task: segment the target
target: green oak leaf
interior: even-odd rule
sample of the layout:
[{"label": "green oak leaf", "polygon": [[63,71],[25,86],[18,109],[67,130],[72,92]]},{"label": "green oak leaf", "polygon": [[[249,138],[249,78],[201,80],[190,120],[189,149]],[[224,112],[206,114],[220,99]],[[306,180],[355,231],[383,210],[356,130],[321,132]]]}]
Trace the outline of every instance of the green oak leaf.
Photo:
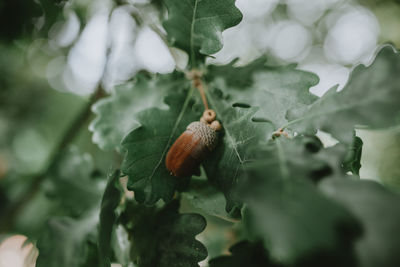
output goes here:
[{"label": "green oak leaf", "polygon": [[268,267],[277,267],[282,266],[272,262],[261,244],[257,243],[253,243],[246,241],[242,241],[232,246],[229,250],[231,255],[220,256],[216,258],[210,260],[209,265],[211,267],[240,267],[244,266],[249,267],[261,267],[259,266]]},{"label": "green oak leaf", "polygon": [[69,267],[73,266],[80,267],[87,266],[87,262],[91,260],[92,252],[89,245],[94,231],[98,222],[98,214],[94,212],[90,212],[87,216],[77,220],[67,217],[52,218],[48,221],[46,229],[38,241],[37,246],[39,250],[39,254],[36,265],[38,267]]},{"label": "green oak leaf", "polygon": [[121,169],[124,174],[129,176],[127,188],[134,191],[136,200],[142,203],[153,204],[162,199],[167,202],[171,200],[179,182],[185,182],[184,178],[177,178],[169,174],[165,164],[165,158],[169,148],[173,143],[186,129],[187,125],[194,121],[199,120],[201,114],[195,111],[193,105],[195,102],[192,98],[193,88],[188,91],[179,91],[171,93],[165,99],[165,103],[171,107],[167,110],[162,110],[158,108],[151,108],[143,111],[137,114],[137,118],[141,126],[130,132],[122,142],[122,147],[126,154]]},{"label": "green oak leaf", "polygon": [[126,227],[132,242],[131,259],[138,267],[159,267],[182,266],[192,267],[199,266],[198,262],[207,258],[207,250],[203,244],[194,238],[206,228],[206,221],[200,214],[182,214],[178,213],[179,205],[179,200],[173,200],[161,209],[139,205],[132,202],[128,202],[125,210],[121,215],[120,221]]},{"label": "green oak leaf", "polygon": [[155,106],[166,109],[167,107],[163,102],[163,98],[172,90],[176,90],[183,87],[188,83],[181,74],[176,73],[165,75],[158,75],[154,77],[149,77],[143,74],[137,75],[135,81],[118,86],[110,97],[100,100],[93,106],[92,110],[97,116],[88,127],[93,133],[93,142],[98,144],[102,149],[111,150],[119,147],[124,136],[140,125],[136,117],[137,113],[145,109]]},{"label": "green oak leaf", "polygon": [[362,222],[363,230],[363,236],[355,243],[355,249],[360,267],[373,267],[377,266],[384,267],[389,267],[400,266],[400,256],[399,252],[400,244],[400,239],[396,237],[400,236],[400,196],[397,194],[386,189],[381,185],[373,181],[361,180],[340,179],[324,180],[320,185],[321,189],[330,197],[347,208]]},{"label": "green oak leaf", "polygon": [[[354,260],[351,249],[352,239],[359,235],[360,231],[358,223],[352,214],[335,202],[323,195],[313,183],[315,174],[326,176],[330,173],[318,173],[319,169],[324,168],[324,163],[318,160],[318,154],[323,152],[310,151],[300,136],[291,140],[279,138],[256,148],[259,160],[248,164],[246,168],[247,178],[242,187],[245,205],[243,212],[243,219],[249,238],[253,240],[261,240],[273,259],[284,264],[304,264],[310,266],[318,261],[322,253],[327,260],[326,266],[353,266]],[[325,159],[325,164],[329,166],[330,162]],[[333,158],[338,157],[333,154]]]},{"label": "green oak leaf", "polygon": [[120,172],[116,170],[110,177],[101,201],[100,218],[98,234],[99,238],[98,243],[99,257],[101,265],[105,267],[110,267],[111,265],[110,259],[112,235],[115,223],[117,219],[116,209],[118,206],[121,200],[122,191],[119,184]]},{"label": "green oak leaf", "polygon": [[[318,83],[319,79],[315,74],[295,69],[293,65],[281,67],[261,66],[262,59],[252,63],[247,67],[238,67],[236,71],[231,65],[218,67],[226,73],[220,77],[215,77],[213,85],[230,94],[233,101],[259,107],[261,108],[257,115],[271,121],[277,129],[281,127],[287,123],[286,114],[288,110],[307,107],[319,98],[309,92],[310,88]],[[239,74],[242,69],[245,70],[245,75]],[[242,79],[242,82],[232,82],[238,79]],[[257,66],[261,67],[257,70],[253,68]],[[248,84],[245,87],[243,83]],[[217,67],[210,67],[212,69]]]},{"label": "green oak leaf", "polygon": [[389,46],[384,46],[378,53],[372,65],[368,66],[360,65],[353,70],[351,74],[348,82],[342,91],[337,92],[337,86],[331,89],[317,101],[307,108],[295,109],[288,112],[287,117],[290,122],[285,126],[302,133],[313,131],[317,129],[330,133],[335,138],[349,145],[352,141],[354,128],[359,125],[371,128],[383,128],[395,126],[400,123],[400,76],[398,75],[400,71],[400,54],[394,51],[393,47]]},{"label": "green oak leaf", "polygon": [[197,65],[193,62],[198,58],[213,54],[219,51],[222,47],[222,31],[238,24],[242,18],[242,14],[235,6],[235,0],[184,0],[180,1],[172,0],[164,0],[168,10],[168,18],[164,21],[163,26],[167,32],[167,36],[172,45],[185,51],[189,54],[192,65]]},{"label": "green oak leaf", "polygon": [[222,123],[223,129],[220,135],[219,144],[215,150],[206,160],[203,165],[207,176],[211,182],[217,186],[224,193],[227,200],[227,210],[230,214],[233,208],[241,205],[235,199],[233,190],[244,175],[244,167],[245,163],[251,161],[251,156],[247,151],[248,146],[256,145],[258,142],[267,140],[272,135],[273,127],[270,123],[263,121],[258,121],[255,115],[258,110],[256,107],[252,107],[232,105],[228,104],[229,99],[224,98],[220,90],[209,88],[212,90],[207,92],[209,103],[217,115],[217,119]]}]

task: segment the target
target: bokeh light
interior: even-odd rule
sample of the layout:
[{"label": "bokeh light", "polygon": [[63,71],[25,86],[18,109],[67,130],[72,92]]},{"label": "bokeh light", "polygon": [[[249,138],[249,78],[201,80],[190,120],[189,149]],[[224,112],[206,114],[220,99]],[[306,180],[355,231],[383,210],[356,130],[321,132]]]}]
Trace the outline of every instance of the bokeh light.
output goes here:
[{"label": "bokeh light", "polygon": [[360,62],[368,62],[375,51],[377,44],[379,30],[379,26],[378,22],[373,14],[365,8],[355,7],[356,8],[343,9],[340,15],[330,29],[324,43],[325,56],[332,61],[343,65],[354,64]]}]

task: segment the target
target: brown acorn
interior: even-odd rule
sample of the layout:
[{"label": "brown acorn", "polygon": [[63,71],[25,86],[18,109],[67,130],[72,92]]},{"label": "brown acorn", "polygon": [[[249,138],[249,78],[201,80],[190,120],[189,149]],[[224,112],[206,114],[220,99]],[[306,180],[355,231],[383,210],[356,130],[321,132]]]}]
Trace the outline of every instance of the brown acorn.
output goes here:
[{"label": "brown acorn", "polygon": [[217,144],[218,140],[218,131],[222,128],[219,122],[215,120],[216,115],[213,110],[206,110],[203,115],[200,121],[193,122],[188,125],[186,130],[175,142],[171,147],[166,157],[166,166],[173,176],[184,177],[192,175],[198,168],[201,163],[211,151],[213,151]]}]

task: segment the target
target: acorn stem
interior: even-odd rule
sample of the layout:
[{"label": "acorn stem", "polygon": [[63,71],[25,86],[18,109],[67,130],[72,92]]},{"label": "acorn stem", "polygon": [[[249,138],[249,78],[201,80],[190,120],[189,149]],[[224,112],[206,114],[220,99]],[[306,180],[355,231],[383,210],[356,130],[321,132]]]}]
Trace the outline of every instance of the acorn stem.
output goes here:
[{"label": "acorn stem", "polygon": [[205,110],[208,110],[209,108],[207,98],[205,92],[205,87],[203,82],[201,78],[202,76],[202,75],[201,71],[197,70],[194,69],[186,73],[187,78],[188,78],[193,81],[193,86],[198,90],[202,99],[203,104],[205,108]]},{"label": "acorn stem", "polygon": [[207,100],[205,93],[205,91],[203,83],[200,80],[200,82],[196,88],[197,88],[201,96],[203,103],[204,106],[207,111],[209,108]]}]

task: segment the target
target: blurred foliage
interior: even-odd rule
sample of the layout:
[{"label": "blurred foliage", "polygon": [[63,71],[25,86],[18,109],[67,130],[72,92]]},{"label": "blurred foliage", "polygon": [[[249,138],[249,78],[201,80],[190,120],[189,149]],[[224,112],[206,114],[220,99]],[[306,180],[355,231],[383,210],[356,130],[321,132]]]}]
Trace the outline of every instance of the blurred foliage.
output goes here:
[{"label": "blurred foliage", "polygon": [[[105,187],[104,174],[94,169],[92,156],[85,154],[80,154],[77,149],[73,149],[64,153],[56,166],[54,166],[38,190],[37,194],[21,212],[14,226],[16,231],[26,234],[30,237],[40,237],[45,229],[45,223],[48,219],[54,216],[67,216],[75,219],[86,215],[88,211],[99,205],[101,197]],[[21,181],[15,180],[13,186],[14,188],[21,184]],[[30,184],[30,180],[24,183]]]},{"label": "blurred foliage", "polygon": [[[50,88],[45,78],[39,76],[33,72],[31,63],[28,59],[26,50],[27,44],[21,42],[20,46],[1,45],[2,54],[0,68],[0,81],[1,85],[0,96],[0,165],[4,168],[0,175],[0,216],[13,209],[15,204],[22,199],[33,186],[34,182],[33,178],[47,168],[51,156],[61,151],[54,151],[71,123],[86,104],[86,100],[73,94],[61,93]],[[95,194],[102,194],[101,178],[100,184],[94,187],[88,185],[90,179],[94,179],[107,172],[112,165],[114,155],[105,153],[91,143],[91,134],[87,131],[77,132],[77,137],[74,141],[81,151],[91,153],[80,157],[75,147],[71,152],[61,153],[60,160],[44,178],[44,182],[28,205],[22,209],[13,227],[14,231],[26,234],[32,238],[39,237],[44,229],[44,223],[50,216],[67,214],[76,216],[86,211],[87,205],[91,205],[89,199],[100,198]],[[82,184],[82,179],[88,179],[86,185]],[[70,197],[74,193],[79,197]],[[88,120],[83,128],[88,127]]]},{"label": "blurred foliage", "polygon": [[354,249],[358,259],[358,264],[365,267],[388,266],[396,266],[400,265],[400,256],[397,252],[400,246],[400,240],[392,237],[400,235],[400,215],[399,210],[400,202],[400,198],[399,194],[390,192],[380,185],[374,182],[345,179],[337,179],[333,180],[327,180],[322,182],[321,186],[324,192],[343,205],[358,218],[362,224],[363,234],[361,238],[357,241],[357,245]]},{"label": "blurred foliage", "polygon": [[[51,219],[47,222],[46,229],[39,239],[37,246],[40,251],[36,266],[40,267],[57,266],[63,267],[72,266],[99,266],[97,260],[97,247],[92,243],[91,245],[90,239],[96,240],[96,237],[91,237],[91,235],[96,235],[95,228],[97,221],[97,215],[91,214],[87,217],[80,220],[76,220],[65,217]],[[93,251],[95,252],[93,256]]]},{"label": "blurred foliage", "polygon": [[[69,94],[61,94],[50,87],[45,79],[37,76],[32,72],[32,67],[26,57],[26,47],[1,46],[2,54],[0,68],[0,82],[2,86],[0,93],[0,122],[3,126],[0,132],[1,137],[0,142],[1,153],[9,163],[9,168],[15,172],[30,173],[40,171],[55,144],[66,129],[65,121],[69,121],[75,117],[78,110],[84,104],[84,100],[76,96]],[[34,166],[29,166],[31,159],[42,164],[34,164]],[[32,150],[32,155],[26,152]],[[38,143],[43,145],[35,147]],[[58,118],[63,117],[64,121]]]},{"label": "blurred foliage", "polygon": [[[245,196],[247,205],[244,211],[243,218],[244,224],[251,240],[262,240],[266,249],[270,252],[272,258],[282,263],[290,265],[319,266],[320,257],[325,257],[324,266],[354,266],[356,259],[353,258],[351,244],[361,233],[359,223],[348,211],[319,192],[312,183],[333,175],[335,166],[331,166],[332,158],[336,159],[337,150],[318,148],[309,146],[310,141],[302,140],[306,137],[296,136],[294,140],[280,139],[257,148],[252,148],[256,151],[258,160],[247,165],[247,178],[240,188]],[[316,250],[323,254],[317,255],[310,257]],[[318,154],[330,155],[321,159]]]}]

